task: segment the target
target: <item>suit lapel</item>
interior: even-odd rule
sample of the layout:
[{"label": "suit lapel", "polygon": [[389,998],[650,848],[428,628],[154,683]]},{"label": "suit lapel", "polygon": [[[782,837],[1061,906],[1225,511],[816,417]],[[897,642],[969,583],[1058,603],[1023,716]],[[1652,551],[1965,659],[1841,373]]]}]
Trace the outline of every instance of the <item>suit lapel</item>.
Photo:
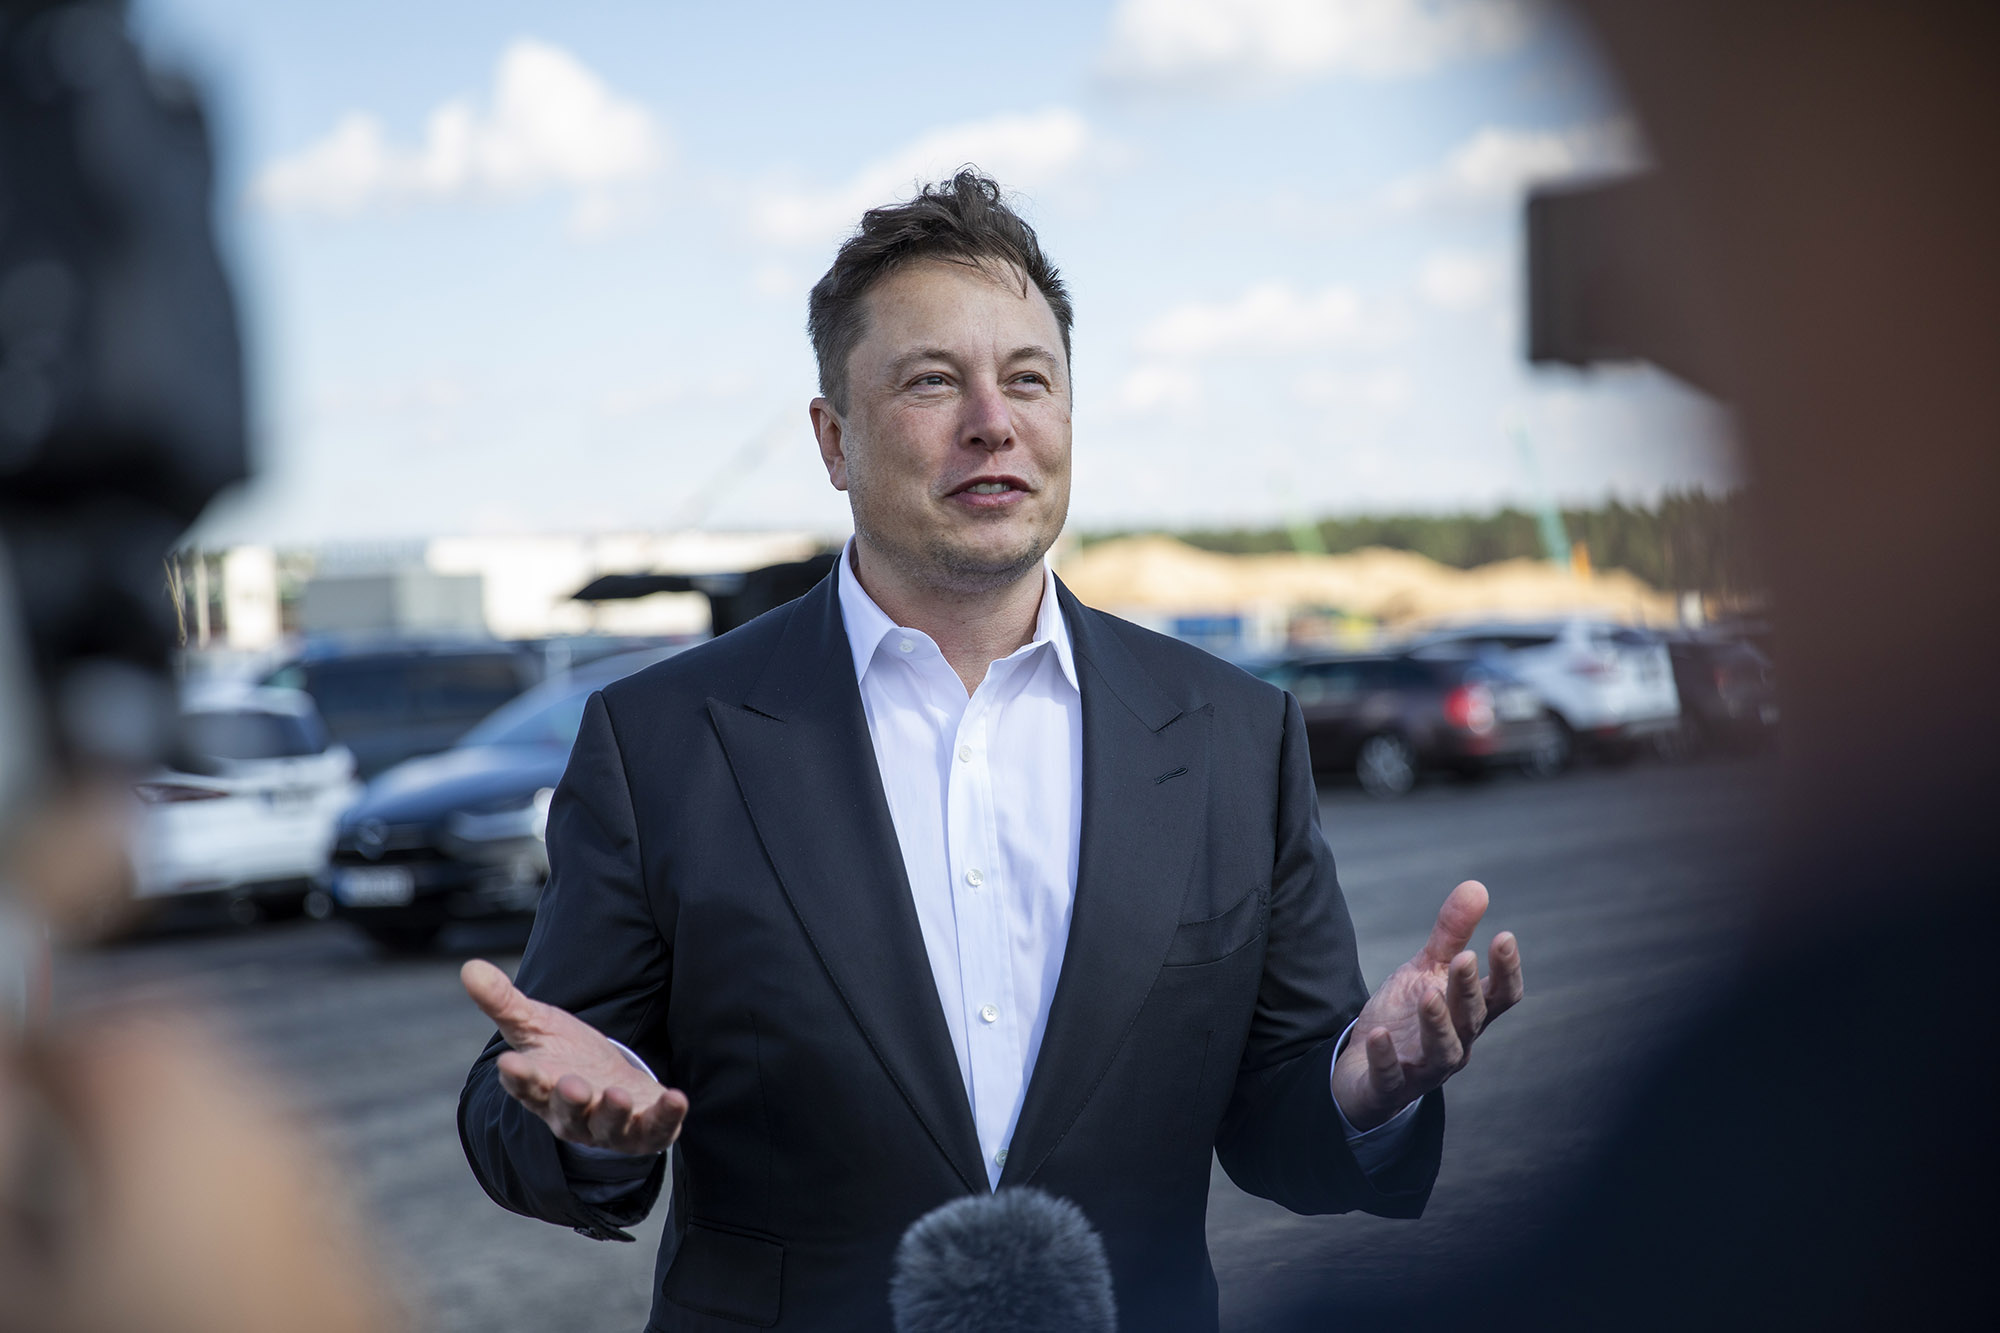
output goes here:
[{"label": "suit lapel", "polygon": [[1064,613],[1070,626],[1082,696],[1082,818],[1076,891],[1068,943],[1045,1033],[1003,1172],[1002,1185],[1026,1183],[1075,1120],[1130,1028],[1168,952],[1188,883],[1206,808],[1211,707],[1185,709],[1165,694],[1101,618],[1061,589]]},{"label": "suit lapel", "polygon": [[868,731],[831,577],[796,603],[778,650],[742,705],[710,698],[708,710],[759,837],[797,917],[856,1022],[886,1070],[969,1189],[988,1188],[975,1128],[930,968]]}]

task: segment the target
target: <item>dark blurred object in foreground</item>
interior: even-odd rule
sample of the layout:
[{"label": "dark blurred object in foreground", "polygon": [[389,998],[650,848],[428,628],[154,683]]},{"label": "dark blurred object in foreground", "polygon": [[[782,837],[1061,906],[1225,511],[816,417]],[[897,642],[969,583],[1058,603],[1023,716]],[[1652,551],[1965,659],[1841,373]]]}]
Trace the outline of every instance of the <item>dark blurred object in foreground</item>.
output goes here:
[{"label": "dark blurred object in foreground", "polygon": [[[0,492],[0,563],[14,583],[19,630],[48,730],[39,743],[72,758],[145,766],[170,748],[176,711],[166,665],[178,635],[171,603],[162,593],[163,555],[214,495],[247,472],[236,314],[210,230],[211,167],[203,115],[188,88],[146,69],[123,32],[122,5],[15,1],[0,11]],[[7,724],[30,734],[35,722],[16,715]]]},{"label": "dark blurred object in foreground", "polygon": [[[2000,697],[1990,680],[2000,631],[1994,520],[2000,495],[2000,8],[1982,0],[1574,0],[1608,51],[1659,164],[1653,187],[1678,248],[1648,252],[1645,230],[1602,239],[1604,252],[1657,260],[1628,270],[1645,292],[1535,323],[1591,331],[1565,358],[1589,361],[1605,347],[1650,357],[1728,391],[1754,475],[1783,655],[1782,813],[1760,935],[1736,985],[1689,1022],[1686,1036],[1630,1094],[1625,1116],[1556,1223],[1496,1272],[1467,1272],[1445,1302],[1414,1292],[1393,1311],[1300,1310],[1297,1328],[1393,1326],[1442,1315],[1510,1329],[1967,1328],[1991,1325],[1992,1201],[2000,1191],[2000,1147],[1990,1130],[2000,1083],[1988,1045],[2000,911],[1989,822],[2000,777]],[[1651,335],[1683,327],[1694,355]],[[1536,277],[1535,296],[1564,288]],[[1862,615],[1894,631],[1863,632]]]},{"label": "dark blurred object in foreground", "polygon": [[956,1199],[921,1217],[904,1235],[895,1256],[890,1301],[895,1333],[1116,1333],[1117,1318],[1111,1273],[1102,1240],[1076,1204],[1035,1189],[1010,1187],[993,1194]]},{"label": "dark blurred object in foreground", "polygon": [[[43,922],[91,922],[126,889],[129,782],[173,755],[180,711],[167,664],[177,637],[162,558],[214,495],[245,472],[240,363],[234,312],[209,225],[210,161],[204,124],[189,91],[146,70],[124,29],[122,5],[17,3],[0,6],[0,889],[0,998],[19,993],[10,974],[48,966]],[[359,1222],[274,1098],[190,1018],[157,1009],[145,1016],[0,1012],[0,1329],[94,1333],[143,1328],[169,1333],[362,1333],[397,1326],[370,1271]]]}]

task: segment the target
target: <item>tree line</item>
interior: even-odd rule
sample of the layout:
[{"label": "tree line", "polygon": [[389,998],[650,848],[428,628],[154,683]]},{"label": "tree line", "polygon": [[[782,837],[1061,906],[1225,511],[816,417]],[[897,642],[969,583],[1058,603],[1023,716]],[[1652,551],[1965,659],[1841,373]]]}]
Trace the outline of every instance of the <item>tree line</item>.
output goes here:
[{"label": "tree line", "polygon": [[[1716,495],[1699,489],[1666,492],[1655,506],[1627,504],[1616,499],[1588,508],[1564,507],[1560,513],[1569,542],[1585,546],[1592,567],[1624,569],[1662,591],[1695,592],[1737,605],[1757,602],[1765,586],[1754,550],[1752,503],[1744,489]],[[1327,518],[1293,527],[1189,530],[1169,534],[1201,549],[1238,554],[1312,549],[1315,536],[1319,548],[1332,555],[1375,546],[1415,552],[1449,566],[1467,568],[1513,558],[1547,558],[1537,516],[1512,506],[1485,513],[1365,515]],[[1087,543],[1125,533],[1102,533],[1084,538]]]}]

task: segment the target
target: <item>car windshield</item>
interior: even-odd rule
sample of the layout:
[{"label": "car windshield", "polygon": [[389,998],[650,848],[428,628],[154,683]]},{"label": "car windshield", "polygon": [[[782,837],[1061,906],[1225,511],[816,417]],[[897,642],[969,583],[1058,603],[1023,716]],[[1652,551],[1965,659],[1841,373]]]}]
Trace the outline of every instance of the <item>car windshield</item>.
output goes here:
[{"label": "car windshield", "polygon": [[589,695],[603,682],[572,684],[568,689],[550,694],[539,690],[523,696],[500,708],[470,730],[458,743],[462,746],[497,746],[550,745],[566,747],[574,744]]},{"label": "car windshield", "polygon": [[457,744],[461,746],[557,745],[568,749],[575,742],[589,695],[614,681],[679,651],[678,647],[665,647],[618,655],[598,660],[581,673],[551,679],[502,705],[469,730]]},{"label": "car windshield", "polygon": [[248,761],[301,757],[323,753],[327,743],[323,730],[311,716],[243,709],[194,712],[183,716],[188,747],[197,755],[219,761]]}]

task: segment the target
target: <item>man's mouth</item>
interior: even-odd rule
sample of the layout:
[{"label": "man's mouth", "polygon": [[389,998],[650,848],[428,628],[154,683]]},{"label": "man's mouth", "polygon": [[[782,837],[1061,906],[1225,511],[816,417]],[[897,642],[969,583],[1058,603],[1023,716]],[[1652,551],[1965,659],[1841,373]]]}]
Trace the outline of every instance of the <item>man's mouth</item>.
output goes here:
[{"label": "man's mouth", "polygon": [[1024,499],[1030,488],[1020,478],[1009,476],[974,477],[946,494],[949,501],[967,510],[997,511],[1009,508]]},{"label": "man's mouth", "polygon": [[979,477],[962,484],[948,494],[953,495],[968,495],[989,496],[1000,495],[1012,491],[1026,492],[1029,488],[1021,479],[1010,476]]}]

